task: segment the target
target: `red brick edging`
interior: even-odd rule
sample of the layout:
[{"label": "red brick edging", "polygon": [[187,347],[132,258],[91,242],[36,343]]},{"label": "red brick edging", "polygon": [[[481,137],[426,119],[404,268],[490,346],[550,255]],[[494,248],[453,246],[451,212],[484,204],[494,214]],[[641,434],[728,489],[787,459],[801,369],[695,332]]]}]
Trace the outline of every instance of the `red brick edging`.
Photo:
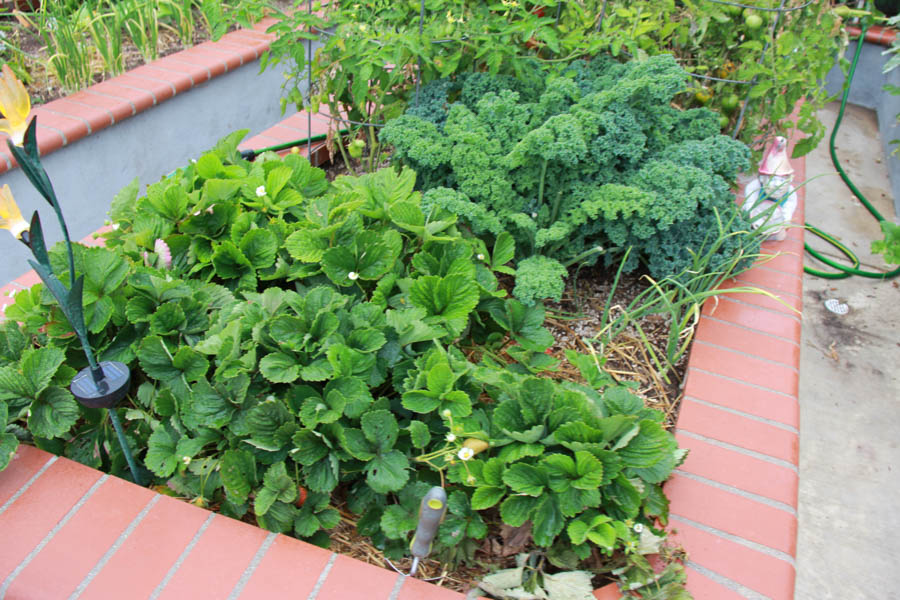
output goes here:
[{"label": "red brick edging", "polygon": [[[24,445],[0,477],[0,527],[5,543],[0,546],[0,598],[110,598],[127,591],[128,597],[233,599],[298,597],[313,600],[377,599],[392,600],[462,600],[462,595],[212,513]],[[726,285],[754,285],[777,294],[788,306],[761,295],[724,294],[705,305],[689,361],[684,398],[675,436],[691,453],[665,487],[671,503],[673,539],[688,550],[688,587],[696,600],[724,600],[746,598],[793,599],[797,527],[799,314],[802,304],[802,229],[791,229],[787,241],[763,246],[774,257]],[[196,63],[207,60],[228,70],[227,51],[241,57],[258,57],[268,43],[264,34],[246,31],[229,34],[212,49],[208,43],[153,63],[137,75],[128,74],[79,93],[105,106],[99,109],[78,95],[46,105],[38,131],[42,153],[112,124],[213,76],[221,67]],[[299,113],[242,144],[243,149],[265,147],[326,131],[327,117]],[[11,293],[38,282],[33,271],[0,289],[0,315]],[[594,592],[597,600],[613,600],[621,596],[613,585]],[[794,222],[802,225],[805,191],[801,187]],[[805,162],[794,161],[797,182],[804,180]],[[186,78],[167,74],[180,69],[194,72]],[[314,163],[322,162],[321,145],[315,146]],[[11,159],[6,155],[0,173],[9,168]],[[102,244],[92,236],[83,243]]]},{"label": "red brick edging", "polygon": [[[802,299],[804,186],[797,191],[799,204],[785,242],[765,242],[762,251],[774,257],[756,266],[725,286],[752,285],[776,294],[785,304],[764,296],[751,294],[723,294],[709,301],[704,308],[689,360],[683,401],[675,433],[680,446],[690,449],[689,457],[664,486],[670,501],[672,539],[684,546],[688,554],[688,588],[697,600],[721,600],[764,597],[777,600],[794,598],[797,527],[799,434],[799,401],[798,394]],[[805,180],[805,159],[793,160],[797,182]]]}]

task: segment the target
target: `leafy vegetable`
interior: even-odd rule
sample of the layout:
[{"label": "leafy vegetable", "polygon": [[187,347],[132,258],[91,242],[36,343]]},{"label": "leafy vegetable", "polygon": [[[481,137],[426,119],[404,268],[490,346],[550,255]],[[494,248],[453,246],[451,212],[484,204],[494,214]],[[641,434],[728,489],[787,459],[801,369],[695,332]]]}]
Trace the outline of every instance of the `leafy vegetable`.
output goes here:
[{"label": "leafy vegetable", "polygon": [[722,258],[748,251],[756,244],[752,237],[730,234],[748,229],[744,218],[726,218],[736,212],[730,188],[737,173],[749,167],[749,150],[742,144],[719,134],[717,115],[706,109],[679,110],[670,105],[675,95],[685,89],[687,75],[669,55],[623,64],[601,56],[589,62],[577,62],[546,78],[541,93],[530,100],[499,77],[479,97],[466,93],[469,80],[485,74],[461,75],[453,81],[440,80],[425,88],[443,101],[431,112],[412,110],[385,125],[381,138],[395,147],[394,158],[418,171],[428,205],[456,213],[475,234],[511,234],[515,240],[518,260],[515,296],[528,304],[545,297],[560,299],[567,265],[592,264],[602,255],[609,266],[631,247],[626,270],[633,270],[643,261],[655,278],[677,274],[691,263],[691,256],[718,234],[716,224],[723,218],[732,228],[722,234],[727,241],[719,251]]}]

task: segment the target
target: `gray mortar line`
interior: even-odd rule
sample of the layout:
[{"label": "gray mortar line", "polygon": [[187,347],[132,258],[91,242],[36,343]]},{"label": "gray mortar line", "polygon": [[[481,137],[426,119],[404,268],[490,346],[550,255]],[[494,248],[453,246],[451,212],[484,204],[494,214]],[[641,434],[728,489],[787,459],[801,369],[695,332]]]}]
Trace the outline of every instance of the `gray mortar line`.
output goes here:
[{"label": "gray mortar line", "polygon": [[105,474],[99,478],[53,528],[29,553],[16,568],[4,581],[0,589],[0,598],[4,598],[9,587],[17,576],[24,570],[37,555],[68,522],[80,509],[96,491],[110,476]]},{"label": "gray mortar line", "polygon": [[[802,323],[801,316],[798,316],[794,311],[793,307],[789,308],[790,312],[785,312],[759,305],[743,301],[733,297],[726,297],[736,295],[736,293],[729,292],[728,294],[722,294],[721,300],[764,311],[768,313],[782,316],[793,320],[798,323]],[[786,308],[791,305],[788,302]]]},{"label": "gray mortar line", "polygon": [[107,108],[72,99],[70,98],[64,98],[69,102],[77,104],[82,106],[91,108],[101,110],[107,114],[110,118],[110,126],[117,123],[116,119],[113,113]]},{"label": "gray mortar line", "polygon": [[781,459],[760,453],[756,451],[744,448],[699,434],[677,428],[677,434],[701,441],[754,458],[768,462],[781,467],[787,468],[796,473],[799,472],[797,466]]},{"label": "gray mortar line", "polygon": [[798,347],[801,345],[795,340],[756,329],[743,324],[717,318],[710,314],[705,314],[701,317],[717,323],[725,324],[736,327],[746,331],[776,339],[782,341],[790,343]]},{"label": "gray mortar line", "polygon": [[770,600],[770,598],[726,577],[719,574],[695,562],[688,560],[686,566],[694,569],[710,579],[731,590],[738,594],[743,596],[749,600]]},{"label": "gray mortar line", "polygon": [[[203,50],[214,52],[221,55],[234,56],[238,57],[240,61],[239,66],[244,66],[244,59],[243,55],[236,50],[228,50],[227,48],[219,46],[204,46]],[[228,71],[228,67],[226,62],[226,71]],[[259,57],[255,56],[254,59]]]},{"label": "gray mortar line", "polygon": [[678,469],[674,472],[682,476],[695,481],[706,484],[721,490],[738,495],[749,500],[755,501],[785,512],[795,517],[797,516],[796,510],[791,506],[779,501],[771,499],[761,495],[738,488],[729,484],[725,484],[705,477]]},{"label": "gray mortar line", "polygon": [[63,146],[67,146],[69,142],[67,137],[63,131],[54,126],[48,125],[42,123],[38,126],[55,132],[61,136],[63,142]]},{"label": "gray mortar line", "polygon": [[694,369],[705,374],[716,376],[732,382],[743,384],[759,390],[777,394],[783,396],[792,400],[797,401],[797,397],[782,391],[776,390],[751,382],[746,381],[718,373],[694,366],[688,366],[689,370]]},{"label": "gray mortar line", "polygon": [[763,417],[744,412],[733,408],[720,405],[688,395],[683,396],[694,402],[725,411],[736,415],[781,429],[799,435],[799,431],[794,427]]},{"label": "gray mortar line", "polygon": [[93,133],[91,124],[88,120],[82,117],[69,114],[48,108],[47,109],[46,105],[41,107],[45,112],[52,114],[62,117],[82,122],[87,128],[87,135],[91,135]]},{"label": "gray mortar line", "polygon": [[[794,298],[799,298],[801,297],[786,289],[779,289],[776,284],[767,282],[761,283],[752,282],[746,279],[742,279],[743,272],[734,277],[735,280],[750,286],[759,288],[769,292],[777,296],[782,295],[790,296]],[[770,269],[764,269],[769,272],[782,275],[786,275],[794,277],[802,281],[802,278],[798,277],[794,274],[788,274]]]},{"label": "gray mortar line", "polygon": [[110,559],[115,554],[144,518],[160,498],[160,494],[155,494],[136,517],[132,521],[107,551],[99,560],[70,596],[68,600],[75,600],[80,596],[96,576],[105,566]]},{"label": "gray mortar line", "polygon": [[215,512],[210,514],[194,535],[167,573],[150,595],[149,600],[156,600],[160,595],[169,582],[174,576],[195,546],[202,535],[208,527],[215,516]]},{"label": "gray mortar line", "polygon": [[118,81],[114,79],[108,81],[118,86],[125,88],[134,90],[134,91],[146,94],[152,99],[152,105],[155,106],[159,103],[155,93],[151,90],[150,90]]},{"label": "gray mortar line", "polygon": [[89,89],[85,89],[84,92],[88,94],[113,100],[124,102],[130,105],[132,112],[131,116],[137,115],[137,109],[133,102],[129,99],[121,96],[115,95],[111,92],[106,92],[93,90]]},{"label": "gray mortar line", "polygon": [[173,97],[179,95],[175,83],[168,80],[155,77],[151,75],[146,75],[135,73],[127,73],[132,77],[143,80],[149,82],[153,82],[168,85],[173,93]]},{"label": "gray mortar line", "polygon": [[[171,55],[166,57],[169,62],[173,62],[184,65],[205,70],[208,77],[207,82],[215,78],[212,74],[210,68],[206,66],[201,64],[179,59],[176,55]],[[228,73],[227,64],[225,64],[225,70],[223,74]],[[192,84],[193,83],[193,79],[191,75]]]},{"label": "gray mortar line", "polygon": [[25,493],[28,489],[52,464],[58,460],[58,457],[54,455],[12,496],[0,507],[0,516],[20,497]]},{"label": "gray mortar line", "polygon": [[792,567],[796,567],[794,557],[779,550],[743,538],[703,524],[677,514],[671,513],[670,517],[676,520],[692,526],[705,532],[733,542],[755,551],[789,563]]},{"label": "gray mortar line", "polygon": [[307,599],[308,600],[316,600],[316,599],[328,576],[338,556],[336,553],[332,553],[328,561],[322,570],[316,582]]},{"label": "gray mortar line", "polygon": [[277,533],[270,532],[265,539],[255,554],[239,580],[228,596],[228,600],[236,600],[240,595],[251,577],[261,562],[263,558],[277,537]]},{"label": "gray mortar line", "polygon": [[794,256],[801,260],[802,260],[802,256],[798,253],[793,251],[781,251],[778,253],[764,255],[767,256],[771,256],[773,259],[760,259],[760,261],[754,264],[753,268],[761,268],[767,271],[770,271],[786,275],[791,275],[796,276],[796,272],[791,271],[787,271],[770,266],[768,266],[771,261],[780,256]]},{"label": "gray mortar line", "polygon": [[[756,269],[758,268],[766,271],[792,276],[802,278],[795,273],[774,268],[770,266],[767,266],[768,260],[755,264],[752,269]],[[791,254],[789,255],[799,256],[797,253],[791,252],[785,252],[781,253],[785,255]],[[771,255],[774,257],[775,255]]]},{"label": "gray mortar line", "polygon": [[398,575],[392,590],[387,600],[396,600],[399,596],[401,590],[408,576],[404,574],[400,573]]},{"label": "gray mortar line", "polygon": [[744,351],[729,347],[724,346],[703,340],[696,339],[694,343],[698,344],[719,350],[730,352],[741,356],[770,364],[770,365],[789,369],[796,373],[799,372],[796,366],[794,365],[778,361],[758,355],[749,353]]}]

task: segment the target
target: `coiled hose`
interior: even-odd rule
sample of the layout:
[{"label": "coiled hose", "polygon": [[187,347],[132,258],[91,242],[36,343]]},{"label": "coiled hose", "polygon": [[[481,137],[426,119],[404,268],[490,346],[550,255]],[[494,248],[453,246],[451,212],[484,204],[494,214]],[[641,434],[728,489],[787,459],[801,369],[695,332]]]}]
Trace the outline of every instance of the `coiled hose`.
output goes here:
[{"label": "coiled hose", "polygon": [[[839,271],[837,272],[823,271],[804,266],[804,272],[819,277],[829,279],[840,279],[854,275],[877,279],[888,279],[900,275],[900,267],[887,272],[867,271],[859,268],[861,263],[859,259],[852,251],[833,236],[805,222],[806,229],[813,234],[821,238],[836,248],[850,260],[851,266],[843,265],[825,256],[811,247],[808,243],[804,243],[805,249],[809,254],[819,261]],[[837,157],[835,145],[837,133],[844,115],[849,96],[850,87],[861,53],[866,32],[869,27],[869,22],[863,22],[861,26],[861,32],[844,88],[841,103],[836,122],[830,137],[829,148],[831,159],[842,180],[873,216],[881,223],[886,220],[879,212],[864,196],[851,180],[842,167]]]}]

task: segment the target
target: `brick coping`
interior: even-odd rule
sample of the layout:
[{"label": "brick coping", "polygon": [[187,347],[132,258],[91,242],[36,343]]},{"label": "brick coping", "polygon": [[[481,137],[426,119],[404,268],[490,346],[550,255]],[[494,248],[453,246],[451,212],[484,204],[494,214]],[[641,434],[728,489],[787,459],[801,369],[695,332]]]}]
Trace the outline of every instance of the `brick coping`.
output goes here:
[{"label": "brick coping", "polygon": [[[723,294],[705,304],[689,359],[682,407],[675,431],[679,444],[692,452],[665,487],[671,502],[672,539],[687,549],[688,588],[696,599],[793,598],[797,528],[800,310],[802,306],[803,229],[795,227],[784,242],[764,244],[764,252],[773,257],[723,286],[754,285],[777,294],[788,306],[756,294]],[[0,546],[0,597],[33,596],[37,590],[49,597],[110,597],[124,586],[136,597],[266,598],[304,595],[312,600],[363,598],[460,600],[462,595],[209,512],[24,445],[0,476],[0,531],[17,543]],[[299,113],[243,143],[241,148],[260,148],[327,131],[328,117]],[[267,46],[266,35],[252,30],[218,42],[243,57],[236,46],[248,44],[256,58]],[[110,94],[104,112],[137,114],[135,97]],[[0,289],[0,314],[12,293],[39,281],[32,271]],[[597,599],[612,600],[620,596],[614,585],[594,592]],[[794,223],[802,226],[805,189],[801,187]],[[48,152],[54,137],[38,128],[42,152]],[[794,161],[797,182],[805,178],[805,160]],[[313,146],[313,163],[324,161],[324,144]],[[163,86],[171,96],[181,91],[173,80]],[[83,121],[66,117],[70,125],[86,133]],[[82,241],[90,246],[103,243],[94,235]],[[93,87],[120,86],[117,78]],[[158,100],[144,96],[144,110]],[[186,69],[194,69],[190,62],[175,58]],[[211,77],[213,68],[194,66]],[[72,108],[71,97],[57,102]],[[117,122],[106,118],[103,127]]]}]

